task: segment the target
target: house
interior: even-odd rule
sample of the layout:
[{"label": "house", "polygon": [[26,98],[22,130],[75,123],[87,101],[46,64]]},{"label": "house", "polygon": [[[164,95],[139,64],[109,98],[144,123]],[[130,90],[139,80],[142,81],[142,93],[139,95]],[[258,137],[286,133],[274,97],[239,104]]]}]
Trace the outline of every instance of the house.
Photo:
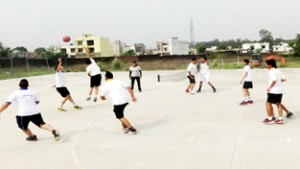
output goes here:
[{"label": "house", "polygon": [[277,45],[274,45],[273,48],[273,52],[292,52],[293,50],[293,48],[289,46],[289,44],[285,42],[281,42]]},{"label": "house", "polygon": [[266,43],[246,43],[242,44],[242,50],[245,51],[252,51],[264,53],[269,53],[270,51],[270,44],[265,42]]}]

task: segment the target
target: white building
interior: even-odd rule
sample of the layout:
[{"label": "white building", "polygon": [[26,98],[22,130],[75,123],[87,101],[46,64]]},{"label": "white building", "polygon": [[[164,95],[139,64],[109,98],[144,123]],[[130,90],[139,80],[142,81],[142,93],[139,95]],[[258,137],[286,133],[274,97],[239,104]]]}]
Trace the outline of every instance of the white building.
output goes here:
[{"label": "white building", "polygon": [[206,51],[211,52],[216,52],[217,50],[217,46],[211,46],[210,48],[206,48]]},{"label": "white building", "polygon": [[261,51],[261,53],[268,53],[270,50],[270,44],[265,42],[266,43],[246,43],[242,44],[242,50],[247,50],[247,51],[251,50],[255,51],[259,52],[257,51]]},{"label": "white building", "polygon": [[114,56],[121,56],[123,53],[123,46],[120,40],[117,40],[111,43],[111,47],[113,55]]},{"label": "white building", "polygon": [[156,42],[157,52],[158,54],[163,55],[188,55],[190,50],[189,47],[189,43],[186,41],[181,41],[176,37],[172,37],[174,38],[170,38],[168,42],[166,42],[160,41]]},{"label": "white building", "polygon": [[178,37],[174,37],[169,39],[168,47],[169,49],[170,55],[188,55],[189,53],[189,43],[186,41],[182,41],[177,38]]},{"label": "white building", "polygon": [[293,50],[293,48],[289,46],[289,44],[284,42],[280,42],[278,45],[274,45],[273,48],[273,52],[292,52]]}]

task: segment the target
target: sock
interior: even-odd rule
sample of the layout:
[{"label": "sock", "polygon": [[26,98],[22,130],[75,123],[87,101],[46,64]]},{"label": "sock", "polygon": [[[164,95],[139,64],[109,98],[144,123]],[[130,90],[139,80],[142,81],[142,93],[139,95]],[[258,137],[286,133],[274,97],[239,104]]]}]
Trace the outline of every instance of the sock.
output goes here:
[{"label": "sock", "polygon": [[283,120],[283,117],[278,117],[279,120]]},{"label": "sock", "polygon": [[60,106],[59,104],[59,108],[63,108],[63,107],[62,103]]},{"label": "sock", "polygon": [[268,120],[272,120],[272,117],[270,116],[269,115]]},{"label": "sock", "polygon": [[76,104],[73,100],[72,104],[75,106]]},{"label": "sock", "polygon": [[251,97],[249,96],[247,97],[248,101],[252,101]]},{"label": "sock", "polygon": [[245,97],[244,96],[243,101],[247,102],[249,100],[247,99],[249,98]]}]

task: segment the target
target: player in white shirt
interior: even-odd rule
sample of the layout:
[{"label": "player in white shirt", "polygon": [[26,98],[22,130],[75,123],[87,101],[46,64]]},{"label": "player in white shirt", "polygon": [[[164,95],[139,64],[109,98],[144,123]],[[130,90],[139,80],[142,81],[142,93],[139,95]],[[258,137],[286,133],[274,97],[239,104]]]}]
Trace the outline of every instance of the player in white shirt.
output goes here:
[{"label": "player in white shirt", "polygon": [[60,57],[58,60],[58,65],[55,67],[56,73],[55,77],[56,83],[53,87],[56,87],[56,89],[60,95],[64,98],[58,108],[59,111],[65,111],[67,110],[63,108],[64,104],[69,100],[73,105],[75,109],[81,109],[81,107],[76,104],[70,94],[70,93],[65,84],[64,68],[62,63],[62,59]]},{"label": "player in white shirt", "polygon": [[240,105],[252,104],[253,103],[253,99],[252,101],[250,94],[249,89],[252,89],[253,87],[251,71],[251,69],[249,65],[249,61],[248,59],[244,59],[243,61],[244,67],[244,73],[240,82],[240,84],[243,84],[243,88],[242,91],[244,98],[242,102],[241,101]]},{"label": "player in white shirt", "polygon": [[101,74],[101,70],[100,68],[95,61],[92,56],[88,48],[84,48],[86,52],[88,59],[87,57],[86,61],[85,61],[88,66],[86,67],[86,71],[88,75],[90,78],[90,87],[88,95],[87,101],[90,101],[91,100],[91,96],[93,92],[93,90],[95,90],[94,93],[95,95],[93,101],[96,103],[99,90],[99,86],[101,85],[101,78],[102,80]]},{"label": "player in white shirt", "polygon": [[136,130],[124,116],[124,112],[125,108],[129,103],[129,97],[128,93],[129,93],[133,102],[137,101],[131,88],[123,82],[118,80],[114,80],[113,78],[113,74],[112,73],[107,71],[105,75],[105,78],[106,82],[103,86],[100,93],[101,100],[106,100],[106,95],[109,95],[112,100],[114,108],[114,111],[117,119],[119,119],[122,124],[125,133],[131,132],[136,135],[137,131]]},{"label": "player in white shirt", "polygon": [[197,73],[196,58],[192,58],[192,59],[189,65],[188,64],[187,73],[187,77],[189,80],[189,86],[188,84],[186,91],[185,89],[186,93],[192,92],[191,93],[191,94],[195,94],[195,92],[193,90],[196,82],[195,77],[196,71]]},{"label": "player in white shirt", "polygon": [[136,61],[133,61],[132,64],[132,66],[130,66],[129,71],[129,77],[131,81],[131,87],[133,91],[134,87],[134,83],[136,79],[138,86],[139,93],[140,92],[142,92],[140,80],[142,79],[142,72],[140,66],[139,67]]},{"label": "player in white shirt", "polygon": [[[283,124],[283,115],[282,110],[283,110],[281,102],[282,102],[283,92],[282,82],[286,80],[283,79],[285,79],[282,73],[277,68],[276,61],[272,59],[270,60],[266,60],[266,66],[268,70],[269,82],[269,84],[267,88],[268,96],[266,104],[266,109],[268,117],[263,122],[266,124],[275,124],[273,123],[279,124]],[[277,120],[274,118],[274,114],[272,104],[276,104],[278,111],[279,116]]]},{"label": "player in white shirt", "polygon": [[0,113],[9,107],[14,101],[17,103],[18,109],[18,114],[16,117],[18,126],[28,137],[25,139],[28,141],[36,141],[38,140],[36,135],[34,135],[28,127],[30,122],[34,123],[37,126],[42,129],[52,132],[56,140],[60,140],[60,135],[58,130],[56,130],[50,125],[45,123],[37,107],[39,100],[36,94],[32,91],[28,89],[29,84],[27,80],[26,79],[22,79],[19,84],[20,90],[18,90],[12,93],[7,100],[6,103],[3,104],[0,109]]},{"label": "player in white shirt", "polygon": [[208,59],[204,56],[203,55],[200,59],[200,67],[201,79],[199,85],[199,87],[197,91],[198,93],[201,92],[203,81],[206,81],[207,82],[209,86],[211,86],[212,89],[215,94],[216,90],[216,89],[210,81],[210,75],[209,66],[207,60]]}]

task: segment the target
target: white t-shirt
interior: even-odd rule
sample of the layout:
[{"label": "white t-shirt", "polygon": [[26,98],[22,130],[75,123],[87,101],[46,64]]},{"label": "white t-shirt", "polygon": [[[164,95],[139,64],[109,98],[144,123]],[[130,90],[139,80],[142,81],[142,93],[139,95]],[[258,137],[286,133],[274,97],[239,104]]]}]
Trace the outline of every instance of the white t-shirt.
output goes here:
[{"label": "white t-shirt", "polygon": [[130,72],[131,70],[131,77],[140,77],[140,73],[141,69],[139,66],[133,67],[132,65],[129,69]]},{"label": "white t-shirt", "polygon": [[205,62],[203,63],[201,63],[200,66],[200,72],[202,75],[205,74],[209,74],[210,73],[209,70],[209,65]]},{"label": "white t-shirt", "polygon": [[282,79],[286,79],[285,78],[283,74],[280,70],[273,68],[268,71],[269,79],[269,87],[273,81],[276,81],[275,85],[273,86],[269,92],[269,93],[276,94],[282,94],[283,92]]},{"label": "white t-shirt", "polygon": [[58,71],[57,70],[55,77],[56,82],[56,86],[57,88],[61,87],[65,87],[65,81],[64,72]]},{"label": "white t-shirt", "polygon": [[99,74],[101,73],[101,69],[100,68],[97,64],[93,58],[89,59],[91,60],[91,64],[86,67],[86,71],[90,76],[94,76]]},{"label": "white t-shirt", "polygon": [[189,75],[188,71],[189,73],[190,71],[191,75],[195,76],[196,72],[197,72],[197,68],[195,64],[191,63],[188,65],[187,72],[188,70],[187,75]]},{"label": "white t-shirt", "polygon": [[113,101],[113,105],[121,105],[129,102],[129,96],[128,91],[127,89],[128,85],[121,81],[117,80],[110,80],[106,81],[101,89],[100,95],[103,96],[107,95],[108,94],[112,100]]},{"label": "white t-shirt", "polygon": [[33,92],[27,89],[22,89],[14,92],[10,95],[6,102],[10,104],[15,101],[17,103],[18,111],[18,115],[21,116],[29,116],[33,115],[38,114],[40,113],[38,109],[37,108],[37,104],[39,101],[37,95]]},{"label": "white t-shirt", "polygon": [[249,65],[245,65],[244,68],[244,72],[247,73],[247,76],[246,76],[244,81],[248,82],[252,82],[251,69]]}]

